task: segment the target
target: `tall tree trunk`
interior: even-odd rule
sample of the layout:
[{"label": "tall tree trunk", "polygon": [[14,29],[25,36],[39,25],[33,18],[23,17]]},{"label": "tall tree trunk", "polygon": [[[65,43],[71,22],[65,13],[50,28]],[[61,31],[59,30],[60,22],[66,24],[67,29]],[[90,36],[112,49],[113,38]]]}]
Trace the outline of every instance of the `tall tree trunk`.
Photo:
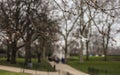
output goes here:
[{"label": "tall tree trunk", "polygon": [[89,50],[88,52],[89,41],[86,41],[86,59],[88,62],[89,58]]},{"label": "tall tree trunk", "polygon": [[31,46],[31,41],[27,40],[25,43],[25,64],[27,64],[31,63],[31,49],[30,44]]},{"label": "tall tree trunk", "polygon": [[42,62],[41,61],[41,53],[38,52],[37,55],[38,63]]},{"label": "tall tree trunk", "polygon": [[67,62],[68,50],[67,43],[67,39],[65,39],[65,62]]},{"label": "tall tree trunk", "polygon": [[[107,61],[107,56],[108,46],[110,38],[110,34],[112,25],[111,23],[108,27],[108,29],[107,34],[108,32],[107,36],[106,40],[107,39],[105,46],[105,48],[104,52],[105,56],[104,60]],[[114,19],[113,22],[114,24]]]},{"label": "tall tree trunk", "polygon": [[107,49],[105,44],[106,44],[105,40],[105,36],[103,35],[102,39],[103,37],[103,47],[104,57],[104,61],[107,61],[107,50],[105,49]]},{"label": "tall tree trunk", "polygon": [[37,55],[37,59],[39,64],[41,61],[41,50],[40,52],[41,49],[39,45],[36,45]]},{"label": "tall tree trunk", "polygon": [[80,63],[83,63],[84,62],[83,57],[83,51],[85,47],[83,46],[85,45],[83,39],[85,33],[84,32],[84,12],[83,8],[84,4],[84,0],[81,0],[80,2],[80,6],[79,10],[81,10],[77,12],[80,14],[81,14],[80,17],[80,32],[79,32],[81,37],[82,35],[83,37],[79,39],[81,39],[80,42],[81,46],[80,55]]},{"label": "tall tree trunk", "polygon": [[104,61],[107,61],[107,51],[108,50],[104,49]]},{"label": "tall tree trunk", "polygon": [[43,46],[42,55],[42,60],[45,60],[46,56],[46,53],[45,46]]},{"label": "tall tree trunk", "polygon": [[5,61],[10,62],[10,56],[11,58],[10,54],[11,48],[11,44],[9,42],[7,48],[7,54],[6,52],[7,56],[7,60]]},{"label": "tall tree trunk", "polygon": [[84,47],[84,43],[81,39],[80,43],[81,42],[80,54],[80,63],[83,63],[84,62],[83,57],[83,53]]},{"label": "tall tree trunk", "polygon": [[12,41],[12,45],[11,58],[11,63],[14,64],[16,63],[16,56],[17,48],[17,44],[15,40],[13,43]]}]

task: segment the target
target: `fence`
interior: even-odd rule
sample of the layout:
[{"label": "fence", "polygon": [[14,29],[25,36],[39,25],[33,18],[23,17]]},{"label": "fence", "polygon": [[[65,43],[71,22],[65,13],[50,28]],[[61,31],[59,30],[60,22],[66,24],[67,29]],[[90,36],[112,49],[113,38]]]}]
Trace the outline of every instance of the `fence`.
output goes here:
[{"label": "fence", "polygon": [[[21,67],[20,72],[25,73],[36,75],[74,75],[72,73],[65,71],[59,70],[54,71],[56,72],[50,72],[49,70],[43,73],[41,71],[37,70],[30,70],[22,68]],[[8,73],[8,75],[9,75],[9,74]]]},{"label": "fence", "polygon": [[119,71],[115,71],[103,70],[98,69],[90,67],[88,69],[88,73],[91,75],[120,75],[120,72]]}]

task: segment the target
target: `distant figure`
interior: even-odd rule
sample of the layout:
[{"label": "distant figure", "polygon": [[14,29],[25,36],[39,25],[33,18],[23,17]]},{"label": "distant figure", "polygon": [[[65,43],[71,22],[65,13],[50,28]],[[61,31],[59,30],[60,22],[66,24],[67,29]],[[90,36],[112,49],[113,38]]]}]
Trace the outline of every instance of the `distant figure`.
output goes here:
[{"label": "distant figure", "polygon": [[63,58],[62,57],[61,61],[64,65],[65,62],[65,59]]},{"label": "distant figure", "polygon": [[57,63],[59,63],[59,58],[55,56],[54,61]]}]

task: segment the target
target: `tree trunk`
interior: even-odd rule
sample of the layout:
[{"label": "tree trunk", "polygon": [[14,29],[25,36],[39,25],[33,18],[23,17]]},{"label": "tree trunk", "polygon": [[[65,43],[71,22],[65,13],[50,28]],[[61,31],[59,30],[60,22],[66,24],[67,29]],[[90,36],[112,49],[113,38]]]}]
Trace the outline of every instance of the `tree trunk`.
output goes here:
[{"label": "tree trunk", "polygon": [[104,61],[107,61],[107,46],[105,44],[105,36],[103,35],[102,39],[103,37],[103,45],[104,57]]},{"label": "tree trunk", "polygon": [[81,42],[81,46],[80,53],[80,63],[83,63],[84,62],[83,57],[83,53],[84,45],[82,40],[79,42]]},{"label": "tree trunk", "polygon": [[67,39],[65,39],[65,64],[67,61],[68,50],[67,52],[68,49],[67,44]]},{"label": "tree trunk", "polygon": [[43,46],[42,55],[42,60],[45,60],[46,56],[46,53],[45,46]]},{"label": "tree trunk", "polygon": [[17,44],[14,40],[14,42],[12,42],[12,46],[11,57],[11,63],[14,64],[16,63],[16,56],[17,48]]},{"label": "tree trunk", "polygon": [[40,45],[36,45],[37,55],[37,59],[39,64],[41,61],[41,51],[40,51],[41,49]]},{"label": "tree trunk", "polygon": [[89,61],[89,53],[88,49],[89,41],[86,41],[86,60]]},{"label": "tree trunk", "polygon": [[37,55],[38,63],[42,62],[41,61],[41,53],[38,52]]},{"label": "tree trunk", "polygon": [[[81,0],[80,2],[80,6],[79,10],[81,11],[78,11],[78,14],[82,14],[80,16],[80,36],[84,36],[85,32],[84,34],[84,12],[83,8],[84,4],[84,0]],[[80,55],[80,63],[83,63],[84,62],[83,57],[83,51],[85,47],[84,48],[84,43],[83,38],[79,38],[81,39],[80,42],[81,46]],[[82,29],[82,27],[83,27],[83,28]]]},{"label": "tree trunk", "polygon": [[10,54],[11,48],[11,44],[8,43],[7,50],[7,60],[5,61],[10,62],[10,56],[11,58]]},{"label": "tree trunk", "polygon": [[104,61],[107,61],[107,49],[104,49]]},{"label": "tree trunk", "polygon": [[26,66],[27,64],[31,63],[31,46],[30,48],[31,42],[29,40],[25,42],[25,62]]}]

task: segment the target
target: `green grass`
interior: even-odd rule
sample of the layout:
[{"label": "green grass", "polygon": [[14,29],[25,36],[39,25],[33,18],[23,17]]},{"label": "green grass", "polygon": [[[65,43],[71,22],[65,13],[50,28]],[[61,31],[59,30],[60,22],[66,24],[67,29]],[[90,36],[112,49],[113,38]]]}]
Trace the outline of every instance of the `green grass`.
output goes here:
[{"label": "green grass", "polygon": [[42,71],[49,71],[47,70],[52,71],[54,71],[53,67],[49,64],[47,60],[42,61],[39,63],[38,64],[36,59],[32,59],[33,67],[32,68],[28,68],[26,67],[28,66],[24,65],[24,61],[26,61],[22,58],[17,58],[17,63],[16,64],[12,64],[8,62],[6,62],[6,58],[0,58],[0,65],[3,65],[10,66],[23,68],[37,70],[35,69]]},{"label": "green grass", "polygon": [[31,74],[21,73],[9,72],[9,71],[0,70],[0,75],[29,75]]},{"label": "green grass", "polygon": [[[79,58],[78,57],[72,57],[68,59],[68,63],[66,63],[79,70],[87,73],[88,72],[88,67],[92,67],[92,68],[99,69],[99,70],[103,70],[104,71],[104,70],[108,70],[109,72],[113,72],[113,73],[119,72],[120,73],[120,61],[103,61],[103,58],[102,57],[90,57],[90,61],[86,61],[85,62],[81,64],[79,63]],[[111,75],[115,75],[115,74],[111,74]],[[103,74],[100,74],[100,75],[103,75]],[[117,75],[117,74],[116,74]],[[119,74],[118,75],[119,75]]]}]

